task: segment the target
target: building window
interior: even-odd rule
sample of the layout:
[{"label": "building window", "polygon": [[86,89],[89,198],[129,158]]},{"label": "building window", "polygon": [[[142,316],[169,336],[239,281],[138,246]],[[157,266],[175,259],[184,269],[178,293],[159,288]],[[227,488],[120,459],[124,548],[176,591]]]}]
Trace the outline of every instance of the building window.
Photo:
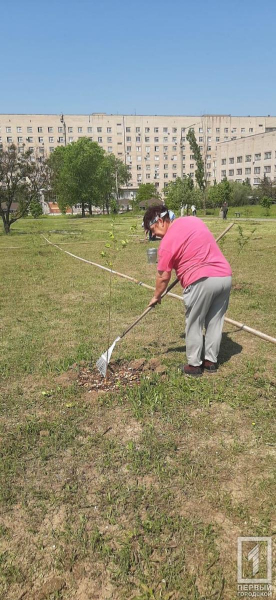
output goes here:
[{"label": "building window", "polygon": [[201,142],[203,142],[203,137],[199,137],[199,142],[203,143]]},{"label": "building window", "polygon": [[145,133],[149,133],[150,132],[150,128],[148,127],[145,128]]},{"label": "building window", "polygon": [[28,126],[27,129],[27,133],[32,133],[32,127]]},{"label": "building window", "polygon": [[253,128],[249,128],[249,133],[253,133]]},{"label": "building window", "polygon": [[216,142],[219,142],[220,141],[220,137],[216,137]]},{"label": "building window", "polygon": [[22,127],[21,126],[17,126],[17,133],[22,133]]},{"label": "building window", "polygon": [[19,143],[23,143],[23,137],[17,137],[17,142]]},{"label": "building window", "polygon": [[142,158],[141,156],[137,156],[137,161],[140,162],[141,162]]},{"label": "building window", "polygon": [[220,128],[216,128],[216,133],[220,133]]},{"label": "building window", "polygon": [[7,143],[12,143],[12,137],[7,137]]},{"label": "building window", "polygon": [[230,157],[232,158],[229,158],[229,164],[234,164],[234,157]]},{"label": "building window", "polygon": [[245,162],[251,162],[251,155],[246,155],[245,160]]},{"label": "building window", "polygon": [[43,128],[42,127],[38,127],[38,133],[42,133],[43,132]]},{"label": "building window", "polygon": [[140,133],[140,127],[136,127],[136,133]]},{"label": "building window", "polygon": [[73,127],[68,127],[68,133],[73,133]]},{"label": "building window", "polygon": [[131,137],[129,136],[127,136],[126,139],[127,142],[131,142]]},{"label": "building window", "polygon": [[59,137],[58,140],[59,143],[64,143],[64,138],[63,137]]},{"label": "building window", "polygon": [[236,128],[232,128],[231,132],[234,133],[238,132],[237,131],[237,129]]},{"label": "building window", "polygon": [[221,177],[224,178],[226,177],[226,170],[222,170],[221,173]]},{"label": "building window", "polygon": [[97,127],[97,132],[100,133],[102,132],[102,127]]},{"label": "building window", "polygon": [[168,164],[164,164],[164,170],[168,170]]},{"label": "building window", "polygon": [[264,166],[264,172],[267,173],[271,173],[271,166]]},{"label": "building window", "polygon": [[246,175],[251,174],[251,168],[245,168],[245,173]]},{"label": "building window", "polygon": [[163,142],[166,143],[168,142],[168,137],[163,137]]},{"label": "building window", "polygon": [[127,152],[131,152],[131,146],[127,146],[126,150]]},{"label": "building window", "polygon": [[261,153],[257,153],[256,155],[255,153],[255,161],[257,161],[261,160]]},{"label": "building window", "polygon": [[155,155],[154,158],[155,161],[158,162],[159,162],[159,155]]},{"label": "building window", "polygon": [[260,182],[260,178],[254,178],[254,184],[259,184]]},{"label": "building window", "polygon": [[108,143],[112,143],[112,137],[107,137],[107,141]]},{"label": "building window", "polygon": [[82,127],[78,127],[78,133],[82,133]]},{"label": "building window", "polygon": [[49,143],[54,143],[54,137],[49,137]]},{"label": "building window", "polygon": [[270,152],[266,152],[265,151],[264,156],[265,161],[267,159],[271,159],[271,151]]},{"label": "building window", "polygon": [[245,128],[241,128],[241,133],[245,133]]},{"label": "building window", "polygon": [[[112,128],[111,127],[107,127],[107,133],[112,133]],[[92,132],[92,129],[91,130]]]},{"label": "building window", "polygon": [[242,175],[242,169],[237,169],[237,173],[235,174],[239,175]]},{"label": "building window", "polygon": [[48,133],[53,133],[53,127],[48,127]]},{"label": "building window", "polygon": [[154,149],[155,152],[159,152],[159,146],[155,146]]},{"label": "building window", "polygon": [[98,143],[102,143],[102,137],[98,137]]},{"label": "building window", "polygon": [[28,137],[27,140],[29,143],[33,143],[33,137]]},{"label": "building window", "polygon": [[131,130],[131,128],[130,127],[126,127],[126,132],[130,132]]},{"label": "building window", "polygon": [[154,137],[154,142],[159,142],[159,137]]},{"label": "building window", "polygon": [[149,137],[145,137],[145,141],[146,143],[150,142],[150,138]]},{"label": "building window", "polygon": [[229,171],[229,176],[234,176],[234,170],[232,169],[230,170]]},{"label": "building window", "polygon": [[38,141],[39,143],[43,143],[43,137],[38,137]]},{"label": "building window", "polygon": [[49,149],[50,153],[54,152],[55,148],[54,147],[50,147]]},{"label": "building window", "polygon": [[73,137],[69,137],[69,143],[72,143],[73,141]]},{"label": "building window", "polygon": [[237,163],[241,163],[242,161],[242,156],[238,156],[237,159]]},{"label": "building window", "polygon": [[226,163],[226,158],[222,159],[222,165],[225,165]]},{"label": "building window", "polygon": [[254,174],[260,174],[260,167],[254,167]]},{"label": "building window", "polygon": [[211,151],[211,146],[207,146],[207,151]]},{"label": "building window", "polygon": [[146,175],[146,179],[150,179],[151,175],[150,177],[150,174],[147,173]]},{"label": "building window", "polygon": [[142,166],[141,165],[137,165],[136,169],[138,170],[136,171],[141,171],[142,170]]},{"label": "building window", "polygon": [[224,133],[228,133],[228,128],[224,128]]},{"label": "building window", "polygon": [[87,127],[87,131],[88,133],[92,133],[92,127]]},{"label": "building window", "polygon": [[141,137],[139,136],[136,137],[136,142],[141,142]]},{"label": "building window", "polygon": [[11,127],[9,126],[7,127],[6,128],[6,133],[11,133]]},{"label": "building window", "polygon": [[190,164],[190,169],[193,169],[194,168],[194,164]]},{"label": "building window", "polygon": [[154,133],[158,133],[159,132],[159,128],[158,127],[154,127]]},{"label": "building window", "polygon": [[141,146],[137,146],[136,149],[137,152],[141,152]]},{"label": "building window", "polygon": [[207,140],[208,143],[212,142],[211,141],[211,137],[208,137]]},{"label": "building window", "polygon": [[163,133],[167,133],[168,132],[168,128],[167,127],[163,127]]}]

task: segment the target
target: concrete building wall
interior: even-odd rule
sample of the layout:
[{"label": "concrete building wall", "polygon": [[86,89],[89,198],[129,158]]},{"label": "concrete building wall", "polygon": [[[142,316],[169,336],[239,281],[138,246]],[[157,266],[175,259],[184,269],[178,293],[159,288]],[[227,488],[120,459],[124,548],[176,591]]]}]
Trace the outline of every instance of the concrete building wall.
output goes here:
[{"label": "concrete building wall", "polygon": [[271,133],[259,134],[233,141],[219,144],[217,150],[217,171],[218,175],[217,180],[220,181],[226,177],[230,181],[237,181],[241,182],[248,179],[251,184],[257,186],[265,176],[270,181],[276,181],[276,131]]},{"label": "concrete building wall", "polygon": [[142,183],[153,183],[161,191],[168,182],[186,174],[195,177],[196,165],[186,137],[189,128],[193,128],[204,159],[207,178],[210,183],[221,180],[221,165],[217,156],[232,143],[244,138],[250,143],[250,139],[271,130],[276,130],[276,116],[261,117],[253,116],[243,117],[226,115],[183,116],[109,115],[102,113],[95,113],[88,115],[0,115],[0,144],[4,149],[11,143],[15,143],[22,151],[31,147],[37,158],[49,155],[57,146],[68,144],[85,136],[98,143],[107,152],[111,152],[128,165],[133,178],[127,188],[135,190]]}]

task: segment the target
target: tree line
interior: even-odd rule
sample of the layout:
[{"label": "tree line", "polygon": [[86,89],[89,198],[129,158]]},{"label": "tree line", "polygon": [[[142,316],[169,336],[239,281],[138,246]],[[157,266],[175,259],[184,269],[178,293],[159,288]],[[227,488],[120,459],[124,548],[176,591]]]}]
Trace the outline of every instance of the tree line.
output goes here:
[{"label": "tree line", "polygon": [[[0,150],[0,215],[2,219],[5,233],[9,233],[11,225],[19,219],[31,213],[35,217],[42,213],[40,200],[42,192],[46,200],[54,196],[62,213],[79,203],[83,217],[87,209],[92,215],[92,207],[95,206],[108,213],[117,211],[121,187],[127,185],[131,177],[128,167],[113,154],[108,154],[96,143],[87,138],[82,138],[74,143],[56,148],[47,160],[37,160],[31,151],[23,152],[13,144],[6,150]],[[197,166],[195,174],[196,187],[192,178],[184,175],[170,182],[163,191],[167,206],[175,211],[179,211],[182,206],[194,204],[197,208],[215,208],[227,202],[229,206],[238,206],[262,202],[268,210],[272,201],[276,201],[276,184],[264,178],[256,188],[252,188],[248,181],[241,183],[224,180],[209,187],[205,178],[203,161],[196,142],[194,134],[191,130],[188,135]],[[160,196],[153,183],[139,185],[137,196],[133,201],[133,208],[142,200]]]}]

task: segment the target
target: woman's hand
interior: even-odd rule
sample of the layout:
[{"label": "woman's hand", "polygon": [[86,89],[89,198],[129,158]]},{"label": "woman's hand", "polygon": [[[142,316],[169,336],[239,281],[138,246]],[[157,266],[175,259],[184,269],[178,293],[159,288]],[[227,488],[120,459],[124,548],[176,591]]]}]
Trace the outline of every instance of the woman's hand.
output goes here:
[{"label": "woman's hand", "polygon": [[148,306],[155,306],[157,304],[161,304],[161,298],[154,296],[153,297],[149,303]]}]

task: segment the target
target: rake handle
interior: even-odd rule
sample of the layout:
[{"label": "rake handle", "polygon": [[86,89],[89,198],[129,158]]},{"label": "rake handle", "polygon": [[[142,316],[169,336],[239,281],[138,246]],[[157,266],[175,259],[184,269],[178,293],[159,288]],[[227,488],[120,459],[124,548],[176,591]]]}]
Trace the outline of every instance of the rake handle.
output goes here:
[{"label": "rake handle", "polygon": [[[148,306],[145,310],[123,333],[120,337],[122,338],[149,312],[154,308],[155,308],[156,305],[153,305],[149,307]],[[161,297],[162,298],[172,289],[173,289],[178,282],[178,279],[175,279],[167,288],[163,293]]]}]

